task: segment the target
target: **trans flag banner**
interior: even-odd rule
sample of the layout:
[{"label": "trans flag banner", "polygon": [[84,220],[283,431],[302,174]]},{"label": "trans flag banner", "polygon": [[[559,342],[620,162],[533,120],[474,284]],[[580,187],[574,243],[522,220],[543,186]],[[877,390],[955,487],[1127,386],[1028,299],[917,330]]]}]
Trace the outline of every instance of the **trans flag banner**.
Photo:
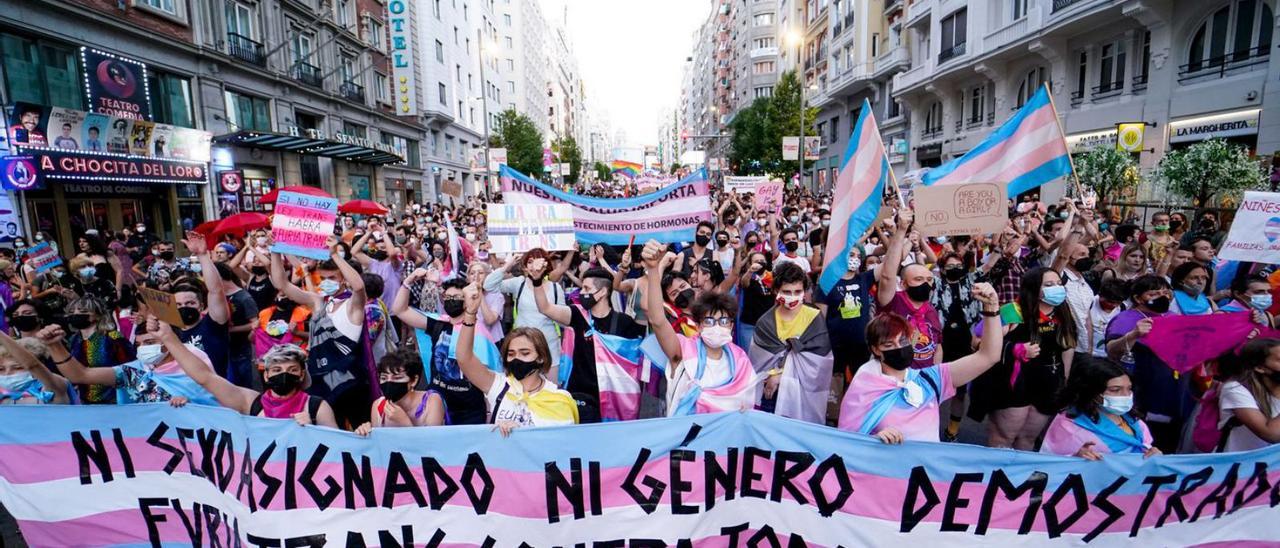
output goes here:
[{"label": "trans flag banner", "polygon": [[870,437],[755,412],[731,412],[664,419],[518,430],[506,439],[486,425],[377,429],[368,437],[281,420],[248,417],[223,408],[143,404],[114,406],[10,406],[0,411],[0,499],[31,546],[532,546],[888,546],[909,542],[916,546],[1255,546],[1274,545],[1280,494],[1280,445],[1245,453],[1161,456],[1110,454],[1102,462],[966,445],[913,442],[888,446]]},{"label": "trans flag banner", "polygon": [[680,181],[656,192],[630,198],[612,199],[591,197],[565,192],[532,179],[504,164],[500,171],[504,203],[518,205],[528,204],[537,205],[570,204],[573,208],[573,218],[577,240],[581,244],[627,245],[634,236],[636,242],[645,242],[651,239],[664,243],[693,242],[698,222],[714,220],[705,172],[700,170]]},{"label": "trans flag banner", "polygon": [[1013,197],[1059,178],[1073,174],[1068,148],[1047,86],[1042,86],[1019,111],[983,141],[963,156],[926,172],[921,178],[924,185],[941,185],[971,182],[999,182],[1007,184],[1007,195]]}]

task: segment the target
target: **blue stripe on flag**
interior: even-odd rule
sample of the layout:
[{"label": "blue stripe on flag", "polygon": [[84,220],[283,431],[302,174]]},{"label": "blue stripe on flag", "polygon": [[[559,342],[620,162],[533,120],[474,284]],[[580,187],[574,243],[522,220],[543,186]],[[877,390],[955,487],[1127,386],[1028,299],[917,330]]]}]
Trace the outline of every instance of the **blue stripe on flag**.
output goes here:
[{"label": "blue stripe on flag", "polygon": [[1008,183],[1007,190],[1008,196],[1012,197],[1040,186],[1061,177],[1071,175],[1072,169],[1070,157],[1066,155],[1062,155],[1014,179]]},{"label": "blue stripe on flag", "polygon": [[[867,199],[854,210],[847,219],[840,221],[846,224],[846,241],[842,243],[841,256],[847,256],[864,232],[871,227],[879,213],[890,167],[885,157],[881,154],[880,163],[880,175]],[[819,279],[819,286],[825,292],[830,292],[847,270],[847,262],[831,261],[824,267]],[[858,120],[851,135],[857,137],[863,135],[863,126],[873,114],[869,101],[864,99]],[[847,168],[852,169],[849,164],[858,147],[864,145],[851,138],[846,150],[841,167],[841,176]],[[840,197],[833,197],[833,205],[839,202]],[[851,182],[855,188],[859,182],[855,179]],[[880,139],[878,132],[873,138]],[[875,146],[868,142],[866,146]],[[834,245],[831,241],[825,245]],[[853,191],[852,187],[846,191]]]},{"label": "blue stripe on flag", "polygon": [[[1042,86],[1038,92],[1015,114],[982,142],[961,157],[926,172],[921,180],[924,185],[931,185],[950,174],[959,167],[997,146],[1017,132],[1023,121],[1033,113],[1041,108],[1047,108],[1050,104],[1047,87]],[[1008,195],[1013,196],[1014,192],[1010,191]]]}]

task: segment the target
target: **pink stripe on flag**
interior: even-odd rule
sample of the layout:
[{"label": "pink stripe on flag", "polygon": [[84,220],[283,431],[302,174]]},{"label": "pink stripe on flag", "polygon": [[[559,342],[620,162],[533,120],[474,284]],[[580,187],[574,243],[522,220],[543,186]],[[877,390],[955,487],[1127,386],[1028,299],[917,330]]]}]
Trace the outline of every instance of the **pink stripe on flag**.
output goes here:
[{"label": "pink stripe on flag", "polygon": [[[1015,132],[997,145],[983,152],[978,156],[959,166],[955,170],[933,183],[938,185],[955,184],[972,181],[971,176],[985,170],[994,165],[998,165],[1016,159],[1009,156],[1010,152],[1019,142],[1030,134],[1044,127],[1052,125],[1056,128],[1057,120],[1051,107],[1046,105],[1026,117]],[[1065,142],[1060,145],[1065,153]]]}]

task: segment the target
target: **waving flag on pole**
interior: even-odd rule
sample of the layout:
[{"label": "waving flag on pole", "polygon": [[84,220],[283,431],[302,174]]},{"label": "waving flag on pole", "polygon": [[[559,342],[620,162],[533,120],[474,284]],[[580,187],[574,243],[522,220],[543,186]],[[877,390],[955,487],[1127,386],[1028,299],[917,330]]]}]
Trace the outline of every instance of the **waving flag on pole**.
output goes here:
[{"label": "waving flag on pole", "polygon": [[877,124],[869,102],[865,99],[845,153],[835,187],[832,210],[832,221],[824,248],[824,267],[818,282],[824,292],[829,292],[847,270],[847,258],[852,248],[875,221],[880,211],[883,196],[891,171]]},{"label": "waving flag on pole", "polygon": [[941,185],[971,182],[1007,182],[1007,194],[1012,197],[1064,176],[1073,174],[1072,164],[1063,132],[1047,86],[1042,86],[1018,112],[978,145],[963,156],[926,172],[921,179],[924,185]]},{"label": "waving flag on pole", "polygon": [[643,170],[643,166],[638,163],[622,160],[613,160],[611,163],[611,167],[612,173],[622,175],[633,179],[639,176]]}]

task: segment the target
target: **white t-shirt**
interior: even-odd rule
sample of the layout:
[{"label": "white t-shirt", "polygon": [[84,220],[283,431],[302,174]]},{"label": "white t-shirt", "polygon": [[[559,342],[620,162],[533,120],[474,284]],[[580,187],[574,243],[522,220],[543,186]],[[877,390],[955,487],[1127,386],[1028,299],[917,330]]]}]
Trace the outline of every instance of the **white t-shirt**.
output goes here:
[{"label": "white t-shirt", "polygon": [[[489,413],[493,415],[496,407],[496,415],[491,422],[511,421],[522,427],[535,427],[576,424],[572,417],[562,417],[540,416],[534,413],[526,403],[512,400],[503,396],[503,391],[508,385],[508,378],[494,371],[494,378],[490,388],[485,395],[486,403]],[[568,398],[573,399],[568,393],[561,390],[550,380],[543,376],[544,383],[540,391],[562,392]],[[518,382],[506,389],[510,393],[517,393],[523,388]],[[500,397],[504,398],[501,405],[497,405]]]},{"label": "white t-shirt", "polygon": [[775,271],[781,265],[788,262],[796,264],[801,267],[802,271],[806,273],[810,273],[811,269],[809,261],[805,257],[799,256],[793,258],[789,257],[785,254],[781,254],[774,262],[773,267]]},{"label": "white t-shirt", "polygon": [[[1219,428],[1221,429],[1234,414],[1232,410],[1237,409],[1259,409],[1257,402],[1249,390],[1237,381],[1228,381],[1222,386],[1219,396]],[[1267,447],[1271,445],[1256,435],[1247,427],[1240,424],[1231,430],[1224,450],[1228,452],[1245,451]],[[1269,394],[1271,411],[1271,415],[1268,419],[1280,416],[1280,398]]]},{"label": "white t-shirt", "polygon": [[[1077,352],[1091,352],[1092,357],[1107,358],[1106,345],[1106,332],[1109,324],[1124,308],[1120,306],[1116,306],[1109,312],[1103,310],[1100,305],[1096,297],[1085,315],[1078,321],[1088,324],[1089,331],[1083,333],[1078,339]],[[1091,342],[1093,346],[1092,350],[1085,349]]]}]

